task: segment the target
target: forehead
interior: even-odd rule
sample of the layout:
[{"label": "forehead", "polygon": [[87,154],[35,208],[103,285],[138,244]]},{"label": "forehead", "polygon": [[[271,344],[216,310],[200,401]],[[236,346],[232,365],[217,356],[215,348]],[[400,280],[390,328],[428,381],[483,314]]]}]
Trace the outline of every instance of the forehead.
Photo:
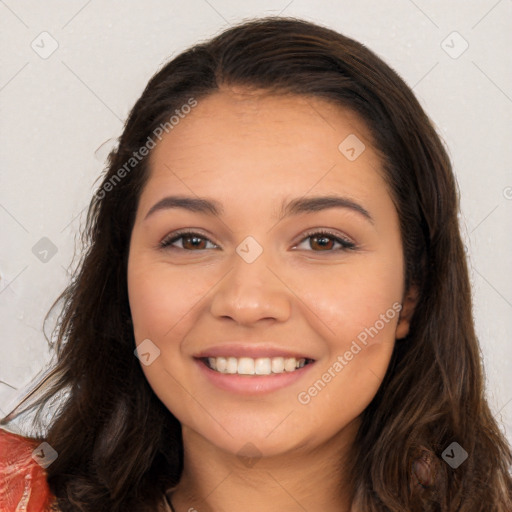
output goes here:
[{"label": "forehead", "polygon": [[[364,196],[368,189],[383,186],[380,161],[372,146],[369,131],[358,115],[348,109],[319,98],[294,95],[278,95],[238,88],[219,91],[198,101],[198,105],[165,135],[152,151],[149,162],[150,174],[146,193],[157,193],[158,189],[172,183],[180,188],[187,187],[197,194],[208,193],[223,195],[230,192],[253,197],[260,190],[267,195],[281,190],[297,195],[304,195],[313,187],[319,192],[341,187],[350,194]],[[362,153],[356,158],[347,158],[347,145]]]}]

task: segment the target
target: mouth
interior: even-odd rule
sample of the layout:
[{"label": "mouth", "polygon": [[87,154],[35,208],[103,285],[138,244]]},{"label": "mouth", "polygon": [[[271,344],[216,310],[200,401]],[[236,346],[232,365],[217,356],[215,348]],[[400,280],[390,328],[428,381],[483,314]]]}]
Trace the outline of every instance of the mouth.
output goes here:
[{"label": "mouth", "polygon": [[264,357],[254,358],[246,357],[221,356],[217,357],[202,357],[198,358],[205,366],[217,373],[225,374],[251,376],[251,375],[260,376],[292,373],[308,365],[314,363],[314,359],[306,358],[284,357]]}]

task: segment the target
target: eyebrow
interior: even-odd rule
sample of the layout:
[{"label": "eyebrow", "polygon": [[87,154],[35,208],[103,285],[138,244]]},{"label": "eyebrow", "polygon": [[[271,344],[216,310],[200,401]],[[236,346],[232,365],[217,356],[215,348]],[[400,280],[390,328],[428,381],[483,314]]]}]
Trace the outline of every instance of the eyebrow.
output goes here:
[{"label": "eyebrow", "polygon": [[[287,203],[283,202],[280,213],[279,220],[302,213],[312,213],[332,208],[342,208],[351,210],[359,214],[373,224],[374,220],[368,211],[358,203],[351,199],[334,195],[303,198],[297,198],[292,200]],[[210,199],[196,197],[180,196],[167,196],[159,201],[150,208],[144,219],[145,220],[157,211],[179,208],[185,209],[192,212],[200,213],[220,217],[224,212],[222,205],[217,201]]]}]

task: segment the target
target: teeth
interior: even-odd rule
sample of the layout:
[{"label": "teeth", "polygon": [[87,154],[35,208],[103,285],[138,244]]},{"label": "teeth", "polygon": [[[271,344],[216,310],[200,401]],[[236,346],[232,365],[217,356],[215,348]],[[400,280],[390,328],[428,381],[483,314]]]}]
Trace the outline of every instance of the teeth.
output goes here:
[{"label": "teeth", "polygon": [[230,374],[234,374],[237,373],[238,369],[238,361],[237,359],[233,357],[229,357],[228,359],[227,357],[227,366],[226,373]]},{"label": "teeth", "polygon": [[284,367],[285,371],[294,371],[297,367],[297,363],[295,359],[296,358],[286,358],[284,361]]},{"label": "teeth", "polygon": [[272,358],[271,363],[272,374],[273,373],[282,373],[284,370],[284,358],[280,357],[275,357],[277,358]]},{"label": "teeth", "polygon": [[268,375],[273,372],[272,371],[272,366],[271,359],[269,358],[259,358],[255,360],[254,365],[255,371],[254,373],[258,375]]},{"label": "teeth", "polygon": [[255,371],[255,360],[247,357],[243,357],[238,360],[238,374],[249,375],[254,375]]},{"label": "teeth", "polygon": [[305,366],[306,362],[305,358],[298,359],[294,358],[285,358],[281,357],[267,358],[257,358],[255,359],[247,357],[236,358],[234,357],[209,357],[207,360],[210,368],[221,373],[245,375],[268,375],[294,371]]}]

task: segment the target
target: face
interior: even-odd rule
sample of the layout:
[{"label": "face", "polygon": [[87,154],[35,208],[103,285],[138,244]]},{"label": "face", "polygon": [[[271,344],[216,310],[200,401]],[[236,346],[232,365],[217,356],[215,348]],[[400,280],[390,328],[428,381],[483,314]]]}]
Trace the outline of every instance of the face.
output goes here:
[{"label": "face", "polygon": [[[313,449],[355,424],[376,393],[385,374],[396,339],[407,335],[408,317],[399,312],[404,299],[404,267],[398,217],[365,126],[355,114],[320,99],[292,96],[263,95],[245,90],[228,89],[206,97],[159,142],[150,155],[150,177],[141,195],[131,239],[128,266],[128,289],[136,343],[140,351],[142,368],[154,392],[182,424],[184,440],[201,439],[204,445],[236,454],[251,442],[261,456]],[[213,205],[194,204],[199,199],[210,201]]]}]

